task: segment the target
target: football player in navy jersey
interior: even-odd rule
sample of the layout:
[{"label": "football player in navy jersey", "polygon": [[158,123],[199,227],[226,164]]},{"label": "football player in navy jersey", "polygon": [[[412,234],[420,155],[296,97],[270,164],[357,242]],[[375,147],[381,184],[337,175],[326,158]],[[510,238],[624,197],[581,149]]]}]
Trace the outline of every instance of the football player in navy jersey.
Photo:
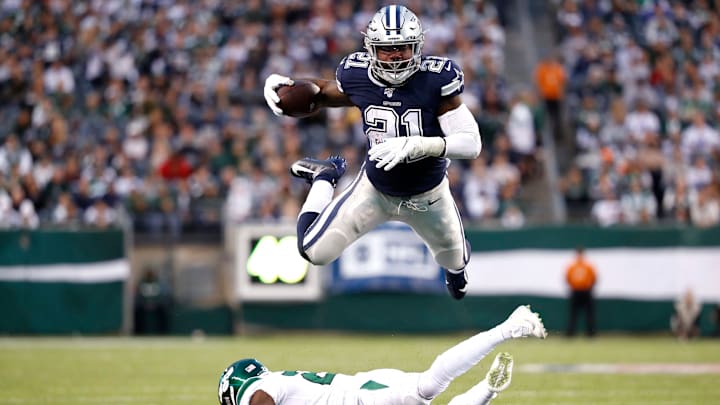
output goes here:
[{"label": "football player in navy jersey", "polygon": [[[383,222],[394,220],[405,222],[422,238],[438,263],[445,269],[446,286],[455,299],[463,298],[467,290],[467,275],[465,271],[470,252],[459,213],[450,191],[446,170],[450,159],[475,159],[482,150],[478,124],[460,97],[464,86],[463,71],[452,59],[422,55],[424,32],[419,18],[405,6],[391,5],[382,8],[373,16],[364,35],[365,52],[353,53],[343,58],[336,69],[336,81],[310,78],[318,86],[317,104],[324,107],[357,106],[362,113],[364,130],[369,142],[369,149],[359,176],[333,200],[334,186],[345,170],[345,160],[337,156],[324,160],[306,158],[294,163],[290,170],[294,176],[306,179],[312,186],[299,215],[297,227],[298,247],[302,256],[314,264],[327,264],[337,258],[348,245]],[[278,87],[293,84],[292,78],[273,74],[266,79],[264,92],[267,103],[276,115],[283,114],[276,91]]]}]

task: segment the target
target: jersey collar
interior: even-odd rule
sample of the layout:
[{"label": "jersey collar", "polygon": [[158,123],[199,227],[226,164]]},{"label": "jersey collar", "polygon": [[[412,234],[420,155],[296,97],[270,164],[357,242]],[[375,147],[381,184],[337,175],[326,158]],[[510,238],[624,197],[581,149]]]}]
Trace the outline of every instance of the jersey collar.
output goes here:
[{"label": "jersey collar", "polygon": [[367,73],[369,80],[380,87],[389,87],[389,84],[383,81],[376,77],[372,73],[372,69],[368,66]]}]

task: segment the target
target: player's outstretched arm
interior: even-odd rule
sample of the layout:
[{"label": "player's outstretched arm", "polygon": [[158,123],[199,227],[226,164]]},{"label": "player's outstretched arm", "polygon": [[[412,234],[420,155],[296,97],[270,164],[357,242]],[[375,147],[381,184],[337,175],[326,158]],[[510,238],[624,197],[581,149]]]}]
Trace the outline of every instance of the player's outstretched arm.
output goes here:
[{"label": "player's outstretched arm", "polygon": [[354,106],[354,105],[348,96],[340,91],[335,81],[322,79],[313,78],[309,79],[305,79],[313,82],[321,89],[316,98],[317,103],[322,107],[333,107]]},{"label": "player's outstretched arm", "polygon": [[[317,85],[319,89],[315,99],[319,107],[329,107],[352,106],[354,105],[348,96],[339,91],[337,85],[334,81],[315,78],[304,78],[298,80],[305,80],[310,81]],[[283,111],[278,104],[280,103],[280,99],[277,93],[277,89],[282,86],[293,86],[294,80],[289,77],[276,74],[272,74],[265,80],[264,91],[264,95],[267,104],[276,116],[284,115]]]}]

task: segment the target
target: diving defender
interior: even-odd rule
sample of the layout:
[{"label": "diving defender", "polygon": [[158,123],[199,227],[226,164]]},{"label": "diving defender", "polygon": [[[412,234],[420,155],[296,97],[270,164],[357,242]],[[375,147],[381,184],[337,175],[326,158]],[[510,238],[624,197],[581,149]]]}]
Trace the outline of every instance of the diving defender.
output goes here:
[{"label": "diving defender", "polygon": [[[475,365],[499,344],[510,339],[529,337],[545,338],[547,334],[539,315],[532,312],[528,306],[519,306],[505,321],[490,330],[476,334],[437,356],[431,366],[423,372],[407,372],[396,369],[380,369],[349,375],[324,372],[292,371],[270,372],[259,360],[249,358],[236,361],[226,368],[221,375],[218,386],[218,397],[221,405],[427,405],[448,387],[453,380],[466,372]],[[448,405],[486,405],[510,384],[514,358],[508,353],[500,353],[496,357],[485,378],[466,392],[453,398]]]}]

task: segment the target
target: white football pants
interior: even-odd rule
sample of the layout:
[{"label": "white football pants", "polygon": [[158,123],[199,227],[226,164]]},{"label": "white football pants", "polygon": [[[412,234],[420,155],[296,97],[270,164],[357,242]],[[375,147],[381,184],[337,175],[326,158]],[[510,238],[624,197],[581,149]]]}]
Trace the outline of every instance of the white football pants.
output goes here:
[{"label": "white football pants", "polygon": [[384,222],[395,220],[407,223],[425,243],[437,263],[442,267],[453,270],[463,269],[469,261],[469,253],[459,212],[451,194],[447,177],[436,187],[424,193],[405,198],[389,196],[376,190],[367,177],[363,169],[353,182],[329,203],[306,232],[302,242],[303,249],[312,263],[319,265],[327,264],[338,258],[345,248],[366,233]]}]

